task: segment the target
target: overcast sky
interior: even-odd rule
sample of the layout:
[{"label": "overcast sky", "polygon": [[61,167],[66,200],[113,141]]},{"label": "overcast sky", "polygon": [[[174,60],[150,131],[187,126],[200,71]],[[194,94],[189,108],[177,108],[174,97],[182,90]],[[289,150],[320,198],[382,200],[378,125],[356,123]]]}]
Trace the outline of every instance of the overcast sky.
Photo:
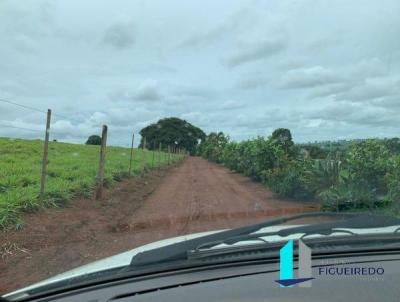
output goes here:
[{"label": "overcast sky", "polygon": [[[206,131],[223,131],[237,141],[261,135],[267,136],[277,127],[290,128],[296,142],[351,138],[400,136],[400,1],[334,0],[266,1],[208,1],[132,0],[126,1],[74,0],[54,1],[0,0],[0,98],[45,110],[50,107],[56,115],[52,122],[52,137],[63,141],[82,142],[90,134],[99,133],[101,123],[109,124],[109,139],[112,144],[128,145],[132,130],[138,132],[141,128],[164,117],[176,116],[185,119]],[[43,130],[45,114],[0,102],[0,124],[31,129]],[[42,133],[0,126],[0,136],[14,136],[26,138],[42,137]]]}]

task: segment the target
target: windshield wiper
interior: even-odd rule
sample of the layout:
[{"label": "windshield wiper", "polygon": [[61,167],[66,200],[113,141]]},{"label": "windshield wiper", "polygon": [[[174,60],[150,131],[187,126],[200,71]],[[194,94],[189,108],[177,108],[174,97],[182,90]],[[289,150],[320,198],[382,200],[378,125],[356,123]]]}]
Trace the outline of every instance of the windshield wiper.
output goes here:
[{"label": "windshield wiper", "polygon": [[304,238],[310,235],[323,235],[327,236],[336,233],[344,233],[357,236],[358,234],[346,229],[356,228],[377,228],[391,226],[398,224],[400,224],[400,220],[386,216],[371,215],[365,214],[359,214],[359,215],[349,220],[339,221],[317,224],[305,225],[283,229],[278,231],[270,232],[260,232],[230,237],[225,239],[212,242],[207,242],[198,246],[195,250],[210,248],[222,244],[231,245],[243,241],[249,241],[258,240],[267,243],[269,242],[262,237],[276,236],[285,237],[294,234],[302,234],[301,238]]},{"label": "windshield wiper", "polygon": [[168,262],[187,260],[189,252],[203,248],[209,248],[222,243],[232,244],[239,241],[254,239],[266,236],[261,233],[253,234],[255,232],[263,228],[280,225],[292,221],[304,218],[321,217],[333,217],[337,221],[318,224],[314,224],[297,227],[288,228],[275,232],[266,233],[268,236],[277,235],[285,237],[291,234],[299,233],[310,234],[322,234],[326,235],[335,232],[334,228],[376,228],[396,225],[400,225],[400,219],[393,218],[388,216],[374,215],[362,213],[347,213],[325,212],[313,212],[274,219],[265,222],[230,230],[220,232],[181,242],[139,253],[132,258],[129,269],[135,269],[142,268],[146,266],[159,265]]}]

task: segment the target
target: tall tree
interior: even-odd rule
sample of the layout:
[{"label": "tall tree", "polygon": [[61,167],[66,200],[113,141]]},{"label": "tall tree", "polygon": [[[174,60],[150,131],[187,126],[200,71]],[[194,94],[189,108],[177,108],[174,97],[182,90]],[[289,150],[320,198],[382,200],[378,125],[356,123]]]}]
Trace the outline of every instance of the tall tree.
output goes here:
[{"label": "tall tree", "polygon": [[90,135],[85,144],[88,145],[101,145],[101,137],[97,135]]},{"label": "tall tree", "polygon": [[195,154],[197,145],[205,139],[205,133],[199,128],[184,120],[175,117],[160,119],[159,121],[144,128],[140,132],[141,137],[140,147],[143,147],[144,138],[146,138],[146,148],[151,150],[158,149],[159,144],[161,143],[164,149],[171,145],[188,151],[192,154]]},{"label": "tall tree", "polygon": [[279,128],[275,130],[274,130],[271,137],[272,141],[277,144],[280,145],[287,155],[290,157],[294,156],[295,151],[294,148],[294,144],[292,140],[292,136],[290,130],[285,128]]}]

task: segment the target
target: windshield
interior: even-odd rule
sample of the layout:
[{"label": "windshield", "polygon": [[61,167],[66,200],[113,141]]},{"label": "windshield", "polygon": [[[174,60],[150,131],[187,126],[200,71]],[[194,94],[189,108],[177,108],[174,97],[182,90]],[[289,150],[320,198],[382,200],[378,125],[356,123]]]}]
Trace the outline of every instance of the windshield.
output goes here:
[{"label": "windshield", "polygon": [[[23,1],[1,0],[0,8],[0,293],[4,294],[74,269],[66,278],[128,265],[138,252],[163,247],[216,232],[263,223],[271,219],[317,212],[360,213],[400,218],[400,86],[399,1],[391,1],[230,1],[180,1],[176,0],[116,1]],[[333,234],[350,236],[365,227],[363,234],[397,232],[397,220],[387,224],[361,215],[356,227],[336,234],[331,225],[315,229],[294,229],[312,238],[316,230],[327,237]],[[219,246],[259,243],[270,239],[250,234],[256,232],[279,232],[279,224],[268,229],[244,231],[213,237]],[[284,221],[284,228],[334,222],[338,216],[311,216],[294,221]],[[191,250],[214,246],[212,240],[200,241],[185,248]],[[292,235],[287,231],[272,235],[280,240]],[[147,254],[146,261],[162,261]],[[107,260],[91,263],[121,253]]]}]

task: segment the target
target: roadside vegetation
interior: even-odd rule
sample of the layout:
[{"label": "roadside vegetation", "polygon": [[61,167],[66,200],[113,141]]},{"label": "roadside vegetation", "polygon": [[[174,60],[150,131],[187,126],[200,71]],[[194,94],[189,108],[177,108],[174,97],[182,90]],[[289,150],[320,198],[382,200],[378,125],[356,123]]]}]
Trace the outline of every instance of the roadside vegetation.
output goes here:
[{"label": "roadside vegetation", "polygon": [[[92,197],[99,163],[99,146],[71,144],[56,142],[49,142],[49,159],[45,197],[43,201],[39,201],[39,188],[43,147],[43,141],[37,140],[28,140],[5,138],[0,138],[0,228],[11,225],[20,226],[19,216],[21,212],[30,212],[35,211],[44,206],[58,206],[78,196]],[[111,187],[115,181],[119,181],[128,176],[131,149],[119,147],[107,147],[107,153],[105,169],[105,187]],[[168,158],[166,153],[153,152],[134,149],[132,167],[132,175],[139,175],[143,170],[143,162],[146,170],[158,165],[160,160],[161,167],[168,164]],[[171,155],[171,162],[179,159],[179,155]],[[145,154],[145,160],[142,159]]]},{"label": "roadside vegetation", "polygon": [[141,139],[139,147],[146,145],[146,148],[150,150],[158,150],[160,146],[169,146],[171,147],[185,150],[192,155],[194,155],[199,142],[204,140],[206,135],[201,129],[184,120],[174,117],[161,119],[156,123],[151,124],[140,131]]},{"label": "roadside vegetation", "polygon": [[280,128],[274,131],[269,138],[260,137],[242,142],[231,141],[223,132],[209,134],[198,149],[200,155],[212,161],[223,164],[233,170],[262,182],[278,195],[299,200],[316,200],[320,202],[322,210],[339,211],[365,209],[392,213],[400,216],[400,142],[399,138],[387,139],[372,139],[348,141],[301,144],[294,144],[289,130]]}]

